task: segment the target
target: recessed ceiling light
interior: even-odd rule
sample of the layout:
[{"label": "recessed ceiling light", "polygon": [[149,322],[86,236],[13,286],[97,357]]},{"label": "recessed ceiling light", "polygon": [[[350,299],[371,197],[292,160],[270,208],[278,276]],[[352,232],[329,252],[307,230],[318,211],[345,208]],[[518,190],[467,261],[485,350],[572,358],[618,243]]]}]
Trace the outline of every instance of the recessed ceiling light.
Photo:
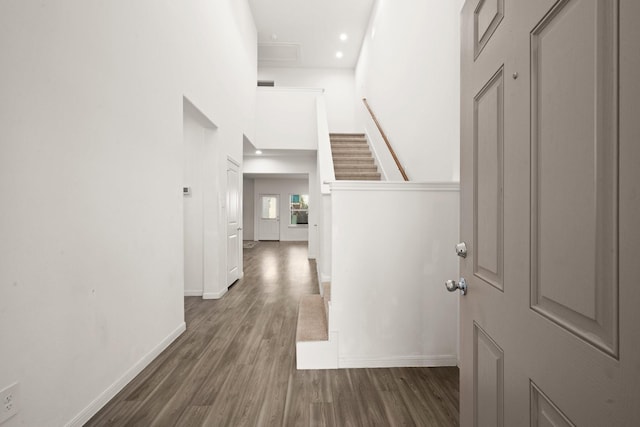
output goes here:
[{"label": "recessed ceiling light", "polygon": [[338,51],[337,53],[336,51],[336,58],[343,58],[344,55],[342,51]]},{"label": "recessed ceiling light", "polygon": [[261,155],[263,152],[260,150],[256,150],[255,153],[257,155]]},{"label": "recessed ceiling light", "polygon": [[340,40],[342,41],[346,41],[348,39],[348,35],[346,33],[342,33],[341,35],[340,33]]},{"label": "recessed ceiling light", "polygon": [[274,42],[275,41],[279,38],[278,37],[274,32],[271,36],[271,38]]}]

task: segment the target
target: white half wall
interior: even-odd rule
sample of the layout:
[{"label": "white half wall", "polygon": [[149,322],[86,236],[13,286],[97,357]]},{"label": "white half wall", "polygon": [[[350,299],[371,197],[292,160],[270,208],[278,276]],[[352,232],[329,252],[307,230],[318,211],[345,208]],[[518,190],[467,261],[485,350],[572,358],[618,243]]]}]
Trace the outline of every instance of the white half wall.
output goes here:
[{"label": "white half wall", "polygon": [[459,182],[459,99],[460,95],[459,34],[460,1],[424,0],[405,0],[400,2],[378,1],[373,11],[356,70],[356,119],[359,128],[364,128],[368,113],[361,99],[366,97],[381,124],[411,181],[436,181]]},{"label": "white half wall", "polygon": [[389,182],[369,183],[351,183],[345,181],[332,183],[332,309],[332,330],[338,333],[339,368],[403,366],[453,366],[457,365],[458,319],[458,294],[448,293],[444,284],[447,279],[458,276],[458,259],[453,248],[459,236],[459,189],[457,184],[400,183]]},{"label": "white half wall", "polygon": [[283,87],[314,88],[323,88],[326,103],[329,128],[330,133],[347,133],[362,132],[361,128],[356,125],[353,100],[355,95],[355,75],[353,69],[342,69],[324,68],[320,69],[298,68],[268,68],[260,67],[258,71],[258,80],[274,80],[276,88]]}]

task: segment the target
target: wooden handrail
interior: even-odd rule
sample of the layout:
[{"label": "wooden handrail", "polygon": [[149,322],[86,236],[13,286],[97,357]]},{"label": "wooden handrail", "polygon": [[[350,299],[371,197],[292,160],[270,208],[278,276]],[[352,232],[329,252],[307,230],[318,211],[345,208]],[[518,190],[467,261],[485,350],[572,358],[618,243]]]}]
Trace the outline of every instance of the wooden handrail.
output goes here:
[{"label": "wooden handrail", "polygon": [[372,110],[365,97],[363,101],[372,118],[384,140],[398,168],[405,181],[409,181],[409,179],[396,154],[392,147],[388,138],[382,128],[376,116]]}]

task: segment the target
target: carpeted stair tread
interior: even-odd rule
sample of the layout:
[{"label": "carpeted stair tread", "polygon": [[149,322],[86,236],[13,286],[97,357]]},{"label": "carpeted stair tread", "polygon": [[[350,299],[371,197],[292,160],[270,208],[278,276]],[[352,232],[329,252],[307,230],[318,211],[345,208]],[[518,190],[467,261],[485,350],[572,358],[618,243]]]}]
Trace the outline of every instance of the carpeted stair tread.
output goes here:
[{"label": "carpeted stair tread", "polygon": [[345,143],[333,143],[331,144],[332,150],[338,149],[359,148],[368,148],[368,144],[364,140],[363,142],[359,142],[357,143],[353,142]]},{"label": "carpeted stair tread", "polygon": [[336,145],[355,144],[367,144],[367,140],[363,138],[353,138],[351,139],[332,139],[331,141],[331,145]]},{"label": "carpeted stair tread", "polygon": [[369,173],[365,174],[350,173],[348,174],[336,174],[336,180],[348,180],[369,181],[379,181],[381,177],[379,173],[373,174]]},{"label": "carpeted stair tread", "polygon": [[361,172],[367,171],[370,172],[377,172],[377,167],[372,164],[359,164],[343,163],[345,164],[334,165],[334,170],[337,172],[360,171]]},{"label": "carpeted stair tread", "polygon": [[324,300],[319,294],[307,295],[302,297],[299,304],[298,322],[297,326],[296,337],[296,342],[309,341],[328,341],[328,327]]},{"label": "carpeted stair tread", "polygon": [[381,176],[376,165],[366,138],[364,134],[330,134],[331,147],[336,180],[344,180],[379,181]]},{"label": "carpeted stair tread", "polygon": [[364,145],[361,147],[333,147],[332,146],[331,151],[334,155],[338,154],[349,153],[354,153],[365,154],[370,153],[369,147],[368,145]]},{"label": "carpeted stair tread", "polygon": [[369,164],[374,165],[374,160],[371,156],[367,157],[363,156],[350,156],[342,158],[338,157],[334,158],[334,165],[339,166],[343,164]]}]

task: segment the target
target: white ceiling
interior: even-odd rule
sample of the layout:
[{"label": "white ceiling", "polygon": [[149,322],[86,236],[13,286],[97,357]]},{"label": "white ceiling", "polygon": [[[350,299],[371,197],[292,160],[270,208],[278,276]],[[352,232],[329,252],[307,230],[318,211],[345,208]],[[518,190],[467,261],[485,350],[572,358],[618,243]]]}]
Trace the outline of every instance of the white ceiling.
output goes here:
[{"label": "white ceiling", "polygon": [[[323,0],[319,1],[301,0],[249,0],[258,32],[258,59],[260,67],[348,68],[355,68],[360,49],[366,30],[374,0]],[[339,37],[341,33],[348,34],[348,39],[343,42]],[[344,55],[342,59],[336,58],[336,51],[342,51]]]},{"label": "white ceiling", "polygon": [[292,157],[290,156],[299,157],[315,157],[316,153],[316,150],[306,150],[284,149],[262,149],[260,154],[256,154],[256,148],[245,135],[243,138],[243,157]]}]

